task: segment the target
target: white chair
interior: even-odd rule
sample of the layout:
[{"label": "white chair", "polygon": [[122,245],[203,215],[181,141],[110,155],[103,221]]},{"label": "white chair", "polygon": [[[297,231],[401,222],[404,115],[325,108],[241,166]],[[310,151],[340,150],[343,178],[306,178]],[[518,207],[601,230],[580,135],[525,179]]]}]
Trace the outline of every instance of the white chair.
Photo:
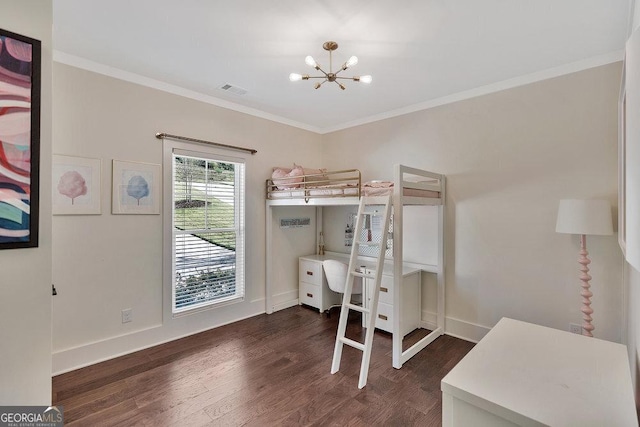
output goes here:
[{"label": "white chair", "polygon": [[[323,268],[329,288],[334,292],[344,294],[347,279],[348,265],[340,261],[334,260],[325,260],[323,263]],[[362,294],[362,278],[358,277],[354,277],[353,289],[352,290],[352,295],[358,295]],[[331,308],[336,307],[340,305],[329,307]]]}]

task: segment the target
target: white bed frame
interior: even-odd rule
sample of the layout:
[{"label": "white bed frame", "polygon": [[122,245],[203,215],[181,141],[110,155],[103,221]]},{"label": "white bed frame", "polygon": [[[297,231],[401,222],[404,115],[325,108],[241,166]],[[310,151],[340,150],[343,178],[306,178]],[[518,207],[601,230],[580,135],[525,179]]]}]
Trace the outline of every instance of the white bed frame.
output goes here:
[{"label": "white bed frame", "polygon": [[[406,350],[402,352],[402,336],[400,327],[401,311],[401,286],[394,285],[393,345],[392,357],[394,368],[401,368],[404,363],[444,333],[445,314],[444,241],[445,176],[443,175],[398,164],[394,166],[393,209],[394,220],[393,243],[394,284],[402,284],[403,256],[403,206],[412,205],[426,205],[437,206],[438,212],[437,265],[416,264],[420,269],[437,275],[437,304],[436,327],[426,336]],[[275,310],[273,303],[272,263],[273,259],[272,237],[272,206],[326,206],[359,205],[359,197],[312,197],[292,199],[266,199],[266,313],[271,315]],[[404,196],[402,190],[406,188],[438,192],[439,197],[426,197]],[[318,217],[316,239],[322,227],[322,220]],[[273,187],[269,179],[266,188]]]}]

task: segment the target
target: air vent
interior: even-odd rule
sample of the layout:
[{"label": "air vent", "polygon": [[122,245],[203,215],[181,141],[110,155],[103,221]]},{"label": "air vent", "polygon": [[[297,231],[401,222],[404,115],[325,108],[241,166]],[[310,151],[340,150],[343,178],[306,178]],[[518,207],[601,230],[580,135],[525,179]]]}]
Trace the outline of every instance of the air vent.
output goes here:
[{"label": "air vent", "polygon": [[247,90],[243,89],[243,88],[226,83],[218,88],[221,90],[226,91],[234,94],[239,96],[247,94]]}]

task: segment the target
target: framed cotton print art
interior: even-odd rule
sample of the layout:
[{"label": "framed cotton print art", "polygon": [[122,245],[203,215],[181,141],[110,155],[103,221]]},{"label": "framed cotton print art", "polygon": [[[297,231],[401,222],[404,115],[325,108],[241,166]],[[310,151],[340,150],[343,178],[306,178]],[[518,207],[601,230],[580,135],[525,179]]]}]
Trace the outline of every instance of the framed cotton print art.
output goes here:
[{"label": "framed cotton print art", "polygon": [[0,29],[0,249],[8,249],[34,247],[38,247],[39,193],[40,102],[41,84],[41,41]]},{"label": "framed cotton print art", "polygon": [[160,198],[161,166],[158,164],[152,164],[113,160],[112,179],[112,214],[160,214]]},{"label": "framed cotton print art", "polygon": [[53,155],[52,178],[52,210],[54,215],[94,215],[101,214],[101,159],[85,158],[61,155]]}]

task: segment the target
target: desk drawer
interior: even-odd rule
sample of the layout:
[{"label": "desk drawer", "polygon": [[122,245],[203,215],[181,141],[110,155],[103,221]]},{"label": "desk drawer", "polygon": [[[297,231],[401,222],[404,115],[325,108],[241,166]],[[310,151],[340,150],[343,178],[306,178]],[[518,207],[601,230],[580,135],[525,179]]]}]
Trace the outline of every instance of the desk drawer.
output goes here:
[{"label": "desk drawer", "polygon": [[317,261],[312,261],[301,259],[299,261],[299,282],[305,282],[319,286],[322,284],[322,263]]},{"label": "desk drawer", "polygon": [[376,321],[376,328],[392,333],[393,327],[393,306],[385,303],[379,302],[378,307]]},{"label": "desk drawer", "polygon": [[320,287],[313,284],[308,283],[304,282],[299,282],[299,295],[300,303],[304,304],[320,309],[321,305],[321,291]]},{"label": "desk drawer", "polygon": [[[394,281],[393,276],[387,276],[383,275],[381,279],[381,286],[379,296],[379,302],[388,304],[393,305]],[[371,289],[373,292],[373,285]]]}]

